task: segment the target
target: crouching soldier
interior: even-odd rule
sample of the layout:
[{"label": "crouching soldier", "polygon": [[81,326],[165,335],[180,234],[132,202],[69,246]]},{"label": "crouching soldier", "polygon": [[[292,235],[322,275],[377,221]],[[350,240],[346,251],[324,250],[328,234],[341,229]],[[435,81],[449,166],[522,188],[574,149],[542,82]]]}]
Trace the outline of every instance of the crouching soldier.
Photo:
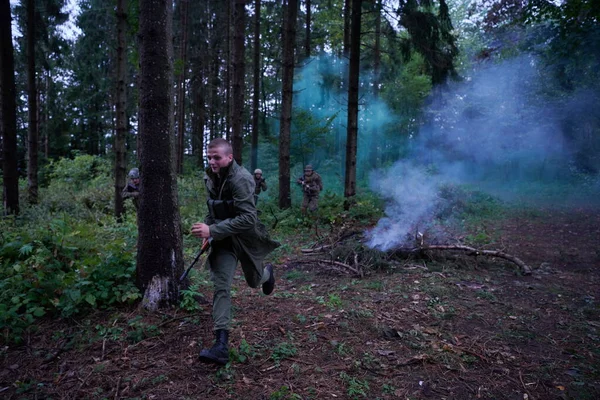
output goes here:
[{"label": "crouching soldier", "polygon": [[264,225],[258,220],[254,197],[255,184],[252,175],[234,161],[230,143],[219,137],[208,144],[207,155],[209,166],[204,177],[208,198],[208,214],[204,222],[195,223],[192,227],[192,234],[199,238],[212,238],[211,251],[208,257],[208,263],[214,288],[212,315],[216,340],[213,346],[200,352],[200,361],[225,365],[229,360],[228,340],[231,317],[231,284],[239,260],[247,283],[252,289],[261,286],[263,294],[270,295],[276,285],[272,264],[263,265],[263,261],[268,254],[280,245],[276,241],[271,240]]}]

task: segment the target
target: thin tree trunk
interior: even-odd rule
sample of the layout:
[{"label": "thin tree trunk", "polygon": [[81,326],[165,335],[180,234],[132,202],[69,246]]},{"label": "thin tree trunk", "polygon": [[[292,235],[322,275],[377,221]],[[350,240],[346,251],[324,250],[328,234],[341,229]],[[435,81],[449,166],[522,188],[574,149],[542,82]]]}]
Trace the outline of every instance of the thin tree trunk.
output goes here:
[{"label": "thin tree trunk", "polygon": [[35,56],[35,0],[27,0],[27,54],[28,66],[27,71],[28,93],[28,202],[35,205],[38,201],[38,132],[37,109],[36,77]]},{"label": "thin tree trunk", "polygon": [[351,23],[350,25],[351,17],[351,0],[344,0],[344,8],[343,12],[344,20],[343,43],[343,47],[342,52],[344,57],[348,57],[350,51],[351,41]]},{"label": "thin tree trunk", "polygon": [[127,0],[118,0],[116,13],[117,25],[116,84],[115,109],[116,115],[115,154],[115,184],[114,188],[115,216],[120,222],[124,207],[122,195],[122,191],[126,183],[126,149],[125,144],[127,132],[127,125],[126,104],[127,100],[126,93],[127,81],[126,40],[127,18],[125,11],[127,7]]},{"label": "thin tree trunk", "polygon": [[305,0],[306,12],[306,16],[305,39],[305,57],[308,58],[311,56],[311,0]]},{"label": "thin tree trunk", "polygon": [[204,88],[201,87],[203,79],[202,74],[196,71],[195,76],[194,85],[192,90],[193,108],[192,130],[193,134],[193,150],[196,160],[196,164],[199,168],[204,169],[204,134],[206,122],[206,110],[204,92]]},{"label": "thin tree trunk", "polygon": [[188,0],[180,0],[181,25],[180,48],[180,57],[182,64],[182,70],[179,76],[177,102],[178,109],[177,114],[178,121],[177,126],[178,127],[177,142],[176,170],[178,174],[183,174],[183,162],[185,142],[185,84],[186,80],[187,36],[187,30]]},{"label": "thin tree trunk", "polygon": [[45,100],[44,125],[45,129],[44,150],[44,154],[46,161],[49,157],[49,136],[50,132],[49,125],[49,106],[50,102],[49,100],[51,72],[52,71],[48,70],[45,77],[45,93],[46,91]]},{"label": "thin tree trunk", "polygon": [[344,196],[346,199],[344,206],[347,210],[350,206],[350,198],[356,195],[356,166],[357,144],[358,122],[358,103],[360,56],[361,11],[362,0],[352,0],[352,15],[351,36],[348,97],[348,114],[347,131],[346,154]]},{"label": "thin tree trunk", "polygon": [[225,75],[226,73],[225,90],[226,94],[225,99],[225,124],[226,140],[231,141],[231,118],[232,112],[231,91],[231,80],[232,70],[231,66],[232,52],[231,40],[232,12],[231,2],[235,0],[226,0],[226,15],[227,19],[226,32],[226,64]]},{"label": "thin tree trunk", "polygon": [[[382,0],[377,0],[376,4],[375,27],[375,41],[373,53],[373,95],[375,100],[377,100],[379,96],[380,75],[381,53],[381,20]],[[370,133],[371,143],[369,151],[370,153],[369,158],[372,170],[373,169],[377,168],[380,155],[380,151],[379,151],[381,144],[380,135],[377,129],[372,129]]]},{"label": "thin tree trunk", "polygon": [[242,133],[244,109],[245,71],[245,0],[235,0],[234,15],[233,65],[233,98],[232,121],[232,139],[233,155],[238,164],[242,166]]},{"label": "thin tree trunk", "polygon": [[3,194],[4,213],[18,215],[19,211],[18,175],[17,162],[16,104],[16,91],[14,71],[14,52],[12,40],[10,0],[0,0],[0,84],[1,96],[0,101],[1,109],[0,122],[0,135],[2,139]]},{"label": "thin tree trunk", "polygon": [[261,78],[260,69],[260,29],[261,7],[261,0],[255,0],[255,13],[254,36],[253,75],[253,101],[252,124],[251,155],[251,170],[254,171],[258,166],[258,150],[259,128],[259,122],[260,82]]},{"label": "thin tree trunk", "polygon": [[287,15],[285,19],[285,25],[283,31],[283,66],[282,89],[282,100],[280,124],[279,157],[279,207],[283,209],[291,207],[290,180],[290,151],[291,133],[293,86],[294,64],[294,55],[296,36],[297,4],[297,0],[289,0],[286,10]]},{"label": "thin tree trunk", "polygon": [[140,200],[138,215],[137,285],[144,294],[143,305],[146,309],[154,310],[162,306],[178,304],[179,299],[179,277],[183,271],[182,237],[177,197],[177,180],[173,165],[174,150],[173,129],[173,105],[172,86],[173,80],[172,49],[172,2],[161,0],[140,0],[140,28],[139,32],[140,50],[140,161],[141,177]]}]

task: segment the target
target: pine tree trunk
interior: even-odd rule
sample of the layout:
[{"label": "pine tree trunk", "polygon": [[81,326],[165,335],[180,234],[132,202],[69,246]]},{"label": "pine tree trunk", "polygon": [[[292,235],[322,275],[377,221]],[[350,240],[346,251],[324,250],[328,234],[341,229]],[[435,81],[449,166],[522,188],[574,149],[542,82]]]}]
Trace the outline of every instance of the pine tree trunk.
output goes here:
[{"label": "pine tree trunk", "polygon": [[344,8],[343,12],[344,20],[343,43],[343,47],[342,51],[344,57],[348,57],[349,51],[350,53],[351,39],[351,0],[344,0]]},{"label": "pine tree trunk", "polygon": [[358,111],[360,59],[361,10],[362,0],[352,0],[351,37],[350,53],[349,76],[348,103],[347,142],[346,143],[345,182],[344,189],[345,209],[350,208],[351,197],[355,196],[356,192],[356,166],[357,144],[358,122]]},{"label": "pine tree trunk", "polygon": [[310,58],[311,54],[311,0],[305,0],[306,12],[306,16],[305,39],[305,56],[306,58]]},{"label": "pine tree trunk", "polygon": [[3,196],[4,214],[19,215],[19,203],[17,157],[16,107],[16,91],[14,71],[14,53],[12,41],[11,16],[10,4],[9,0],[0,0],[0,84],[1,96],[0,100],[1,110],[1,122],[0,133],[2,137]]},{"label": "pine tree trunk", "polygon": [[115,184],[114,189],[115,211],[115,217],[120,221],[124,208],[122,191],[126,183],[126,151],[125,144],[127,132],[126,97],[127,78],[126,41],[127,17],[125,13],[127,0],[118,0],[116,13],[117,21],[116,87],[115,106],[116,116],[115,151]]},{"label": "pine tree trunk", "polygon": [[162,306],[178,304],[179,298],[179,277],[183,270],[182,235],[177,200],[177,182],[173,164],[174,151],[173,128],[173,105],[172,86],[173,80],[172,49],[172,2],[163,0],[140,0],[140,7],[140,126],[140,160],[141,184],[138,223],[137,285],[144,294],[143,306],[153,311]]},{"label": "pine tree trunk", "polygon": [[225,139],[231,143],[231,127],[232,107],[232,103],[231,99],[232,95],[231,80],[232,70],[231,66],[232,62],[232,47],[231,43],[232,39],[231,30],[231,26],[233,25],[232,10],[231,4],[233,0],[225,0],[226,4],[226,16],[227,20],[226,31],[226,49],[225,53],[226,57],[225,61],[226,65],[225,70],[225,99],[224,103],[225,115]]},{"label": "pine tree trunk", "polygon": [[35,54],[35,0],[27,0],[27,59],[28,105],[28,201],[31,205],[38,203],[38,131],[37,110],[36,77]]},{"label": "pine tree trunk", "polygon": [[242,135],[244,108],[245,72],[245,0],[235,0],[234,15],[233,64],[233,98],[232,121],[232,139],[233,155],[238,164],[242,166],[242,148],[243,144]]},{"label": "pine tree trunk", "polygon": [[206,109],[203,83],[203,77],[201,72],[196,72],[192,90],[193,107],[192,130],[193,139],[192,143],[193,147],[193,152],[196,160],[196,164],[200,169],[204,170],[204,134],[206,123]]},{"label": "pine tree trunk", "polygon": [[286,10],[286,16],[283,31],[283,66],[282,89],[282,99],[280,125],[279,156],[279,207],[283,209],[291,207],[290,178],[290,152],[291,132],[292,110],[294,65],[294,55],[296,36],[297,4],[297,0],[289,0]]},{"label": "pine tree trunk", "polygon": [[261,78],[260,69],[260,29],[261,7],[261,0],[255,0],[255,16],[254,33],[253,66],[253,91],[252,128],[251,151],[251,170],[254,171],[258,166],[258,150],[259,128],[259,122],[260,82]]},{"label": "pine tree trunk", "polygon": [[[375,27],[375,40],[373,52],[373,95],[376,102],[379,97],[380,74],[381,54],[381,22],[382,0],[377,0],[376,4]],[[369,160],[371,169],[374,169],[378,167],[378,161],[380,158],[381,135],[377,129],[372,129],[370,133],[371,143],[369,151]]]},{"label": "pine tree trunk", "polygon": [[186,73],[187,68],[186,64],[187,58],[187,30],[188,0],[180,0],[181,25],[180,42],[180,59],[182,63],[182,70],[179,76],[177,100],[177,127],[178,131],[177,138],[177,147],[176,168],[177,174],[183,174],[183,162],[185,142],[185,99],[186,95],[185,91]]}]

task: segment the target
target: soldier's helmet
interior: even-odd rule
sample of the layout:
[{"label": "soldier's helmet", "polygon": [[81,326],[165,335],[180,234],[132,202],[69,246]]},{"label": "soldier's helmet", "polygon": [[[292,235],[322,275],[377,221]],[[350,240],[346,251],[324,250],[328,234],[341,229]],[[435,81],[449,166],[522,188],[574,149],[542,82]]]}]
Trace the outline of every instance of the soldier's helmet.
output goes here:
[{"label": "soldier's helmet", "polygon": [[313,171],[313,169],[312,165],[307,165],[304,167],[304,171],[306,172],[309,171]]},{"label": "soldier's helmet", "polygon": [[254,174],[261,174],[262,176],[262,170],[260,169],[255,169]]},{"label": "soldier's helmet", "polygon": [[133,168],[129,171],[128,176],[131,179],[139,179],[140,177],[139,173],[139,169],[137,168]]}]

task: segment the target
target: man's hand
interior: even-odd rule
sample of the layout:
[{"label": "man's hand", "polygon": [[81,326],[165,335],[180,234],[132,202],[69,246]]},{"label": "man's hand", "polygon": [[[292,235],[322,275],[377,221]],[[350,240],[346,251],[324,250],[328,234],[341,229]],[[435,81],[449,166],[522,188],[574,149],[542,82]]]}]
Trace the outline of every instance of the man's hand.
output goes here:
[{"label": "man's hand", "polygon": [[202,223],[197,223],[193,224],[191,232],[193,236],[200,238],[209,238],[210,236],[210,232],[209,225]]}]

